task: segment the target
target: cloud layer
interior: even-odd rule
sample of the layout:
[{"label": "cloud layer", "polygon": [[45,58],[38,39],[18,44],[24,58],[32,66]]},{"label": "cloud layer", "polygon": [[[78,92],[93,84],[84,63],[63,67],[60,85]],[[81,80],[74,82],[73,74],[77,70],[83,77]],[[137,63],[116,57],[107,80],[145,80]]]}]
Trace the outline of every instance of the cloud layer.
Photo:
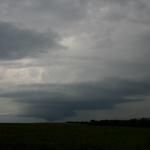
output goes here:
[{"label": "cloud layer", "polygon": [[[95,110],[104,110],[106,109],[111,110],[117,106],[118,104],[139,103],[143,100],[150,96],[149,90],[150,86],[150,81],[148,80],[135,81],[129,80],[109,79],[103,82],[91,83],[85,83],[65,85],[59,85],[55,84],[51,85],[52,84],[46,85],[41,84],[35,85],[27,85],[29,86],[21,85],[17,89],[17,91],[14,87],[15,90],[0,94],[4,99],[13,99],[22,109],[15,115],[26,117],[32,117],[41,118],[50,121],[54,121],[63,119],[69,117],[76,117],[78,111]],[[129,112],[125,112],[127,116]],[[149,110],[142,110],[146,112]],[[138,115],[134,117],[139,117]]]},{"label": "cloud layer", "polygon": [[12,116],[18,121],[36,121],[40,120],[44,121],[73,120],[85,120],[94,118],[98,119],[113,118],[149,117],[148,109],[150,108],[149,101],[150,71],[149,67],[150,63],[150,53],[149,49],[150,45],[150,4],[149,0],[95,0],[91,1],[87,0],[21,0],[1,0],[0,3],[0,97],[0,103],[3,108],[0,112],[1,117],[0,121],[7,120]]},{"label": "cloud layer", "polygon": [[59,43],[58,45],[56,38],[58,37],[53,33],[47,34],[42,33],[38,33],[38,32],[26,29],[22,29],[18,28],[14,25],[10,23],[6,23],[2,22],[0,24],[0,58],[3,59],[20,59],[26,57],[33,57],[39,54],[39,53],[43,53],[48,49],[53,49],[53,50],[57,47],[59,47]]}]

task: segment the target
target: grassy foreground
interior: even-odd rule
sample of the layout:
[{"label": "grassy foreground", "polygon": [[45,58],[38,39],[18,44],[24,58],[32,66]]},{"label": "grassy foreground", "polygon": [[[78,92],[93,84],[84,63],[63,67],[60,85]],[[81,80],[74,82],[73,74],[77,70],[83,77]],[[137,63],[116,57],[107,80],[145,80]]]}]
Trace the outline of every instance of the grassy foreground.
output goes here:
[{"label": "grassy foreground", "polygon": [[70,124],[0,124],[0,150],[10,150],[14,149],[19,150],[150,150],[150,128],[141,128],[127,127],[95,126],[90,125]]}]

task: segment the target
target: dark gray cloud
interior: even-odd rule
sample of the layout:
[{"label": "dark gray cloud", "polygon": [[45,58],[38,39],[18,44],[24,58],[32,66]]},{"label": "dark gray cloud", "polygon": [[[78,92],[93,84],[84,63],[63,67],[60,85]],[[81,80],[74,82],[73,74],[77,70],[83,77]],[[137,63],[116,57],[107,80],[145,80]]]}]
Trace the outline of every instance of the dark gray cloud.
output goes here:
[{"label": "dark gray cloud", "polygon": [[33,57],[38,55],[38,54],[46,52],[47,49],[53,50],[59,47],[58,41],[57,43],[58,38],[56,34],[52,32],[47,34],[41,33],[34,31],[26,29],[21,29],[10,23],[0,22],[0,59],[7,60],[18,59],[26,57]]},{"label": "dark gray cloud", "polygon": [[[121,103],[132,102],[142,101],[145,97],[150,95],[150,81],[148,80],[135,81],[131,80],[108,79],[108,80],[102,82],[96,83],[85,83],[66,85],[31,85],[26,87],[21,90],[8,93],[1,93],[0,96],[4,98],[11,98],[19,104],[23,105],[23,111],[18,115],[20,116],[33,117],[38,118],[42,118],[51,121],[58,120],[62,120],[66,117],[75,116],[77,111],[82,110],[110,109],[117,105]],[[131,96],[134,99],[130,99]]]}]

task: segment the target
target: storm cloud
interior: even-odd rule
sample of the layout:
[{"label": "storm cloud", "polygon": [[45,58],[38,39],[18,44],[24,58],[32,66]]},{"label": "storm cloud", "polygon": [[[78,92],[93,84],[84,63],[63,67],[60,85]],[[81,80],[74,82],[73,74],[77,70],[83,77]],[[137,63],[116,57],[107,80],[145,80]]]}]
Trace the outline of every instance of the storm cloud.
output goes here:
[{"label": "storm cloud", "polygon": [[34,31],[26,29],[23,29],[19,28],[13,24],[12,23],[0,22],[0,59],[20,59],[26,57],[33,57],[41,53],[47,52],[45,51],[49,49],[55,50],[54,49],[57,47],[59,47],[59,45],[57,42],[57,35],[52,32],[48,34],[41,33]]},{"label": "storm cloud", "polygon": [[[11,98],[20,105],[22,105],[22,111],[17,114],[18,116],[29,117],[34,117],[49,121],[55,121],[69,117],[74,117],[77,115],[76,112],[86,110],[98,110],[113,109],[116,105],[124,103],[132,102],[137,103],[135,102],[140,102],[147,97],[150,96],[150,81],[148,80],[135,81],[129,80],[109,79],[103,82],[95,83],[85,83],[65,85],[40,85],[20,86],[15,90],[11,92],[7,93],[1,93],[0,96],[4,98]],[[17,90],[21,88],[23,90]]]},{"label": "storm cloud", "polygon": [[0,107],[0,121],[14,121],[32,121],[50,121],[79,120],[116,118],[149,117],[150,101],[150,68],[149,70],[150,62],[150,1],[148,0],[50,0],[1,0],[0,3]]}]

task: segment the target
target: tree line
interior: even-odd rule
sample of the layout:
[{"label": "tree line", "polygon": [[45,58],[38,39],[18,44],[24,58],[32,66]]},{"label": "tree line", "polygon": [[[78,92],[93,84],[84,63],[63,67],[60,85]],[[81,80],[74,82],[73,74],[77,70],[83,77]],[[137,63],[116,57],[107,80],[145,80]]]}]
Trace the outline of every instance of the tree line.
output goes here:
[{"label": "tree line", "polygon": [[123,126],[138,127],[150,127],[150,118],[142,118],[138,119],[134,118],[135,119],[123,120],[106,120],[108,119],[104,120],[98,120],[84,121],[80,121],[74,122],[70,121],[66,123],[72,123],[85,124],[99,126]]}]

